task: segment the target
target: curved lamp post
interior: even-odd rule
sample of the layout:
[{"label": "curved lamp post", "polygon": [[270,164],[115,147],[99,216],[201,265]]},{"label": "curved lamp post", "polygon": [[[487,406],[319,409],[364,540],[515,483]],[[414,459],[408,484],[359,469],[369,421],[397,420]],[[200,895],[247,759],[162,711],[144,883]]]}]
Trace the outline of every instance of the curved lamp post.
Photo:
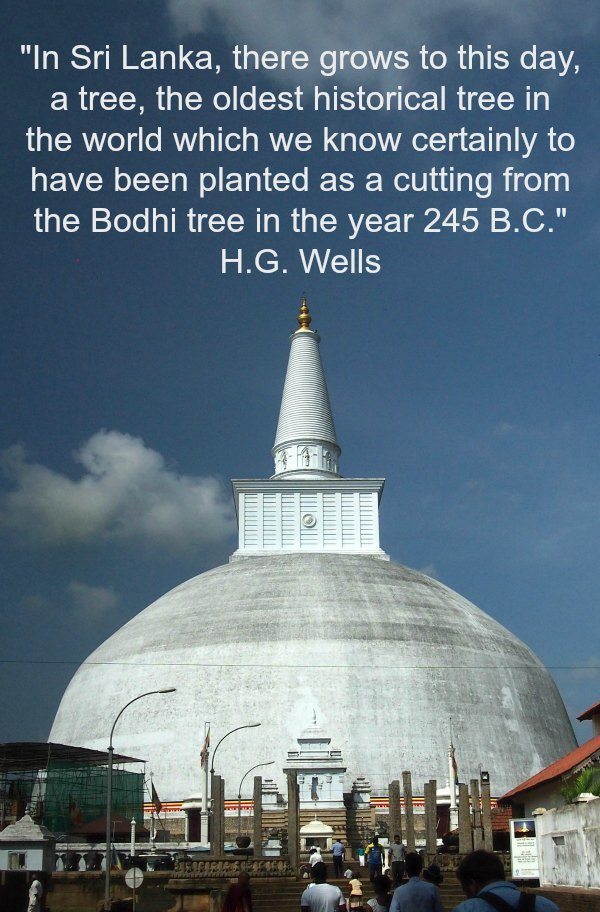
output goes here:
[{"label": "curved lamp post", "polygon": [[110,733],[108,753],[107,794],[106,829],[105,885],[104,904],[105,911],[110,909],[110,883],[111,861],[111,851],[112,795],[112,780],[113,758],[114,749],[112,741],[115,728],[118,721],[125,710],[133,703],[141,699],[154,694],[165,694],[175,692],[176,688],[172,687],[163,689],[146,692],[135,697],[122,707],[114,721]]},{"label": "curved lamp post", "polygon": [[219,741],[216,746],[212,756],[212,762],[210,772],[212,776],[215,771],[214,762],[215,756],[219,746],[228,736],[239,730],[253,728],[258,727],[262,724],[259,722],[254,723],[242,725],[235,728],[226,733]]},{"label": "curved lamp post", "polygon": [[259,763],[248,770],[243,776],[240,782],[238,793],[238,836],[242,835],[241,834],[241,791],[244,780],[249,773],[260,767],[271,765],[276,761],[269,761],[267,762]]}]

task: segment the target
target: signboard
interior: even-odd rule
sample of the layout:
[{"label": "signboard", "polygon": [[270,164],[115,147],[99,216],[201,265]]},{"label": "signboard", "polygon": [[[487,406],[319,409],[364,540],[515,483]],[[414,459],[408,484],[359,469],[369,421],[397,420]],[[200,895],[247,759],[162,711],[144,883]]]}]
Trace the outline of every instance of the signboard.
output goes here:
[{"label": "signboard", "polygon": [[125,881],[128,887],[134,890],[140,886],[143,881],[144,877],[143,871],[140,868],[134,867],[126,871],[125,877]]},{"label": "signboard", "polygon": [[539,871],[536,832],[536,820],[531,818],[523,819],[510,819],[510,842],[512,877],[520,879],[539,879]]}]

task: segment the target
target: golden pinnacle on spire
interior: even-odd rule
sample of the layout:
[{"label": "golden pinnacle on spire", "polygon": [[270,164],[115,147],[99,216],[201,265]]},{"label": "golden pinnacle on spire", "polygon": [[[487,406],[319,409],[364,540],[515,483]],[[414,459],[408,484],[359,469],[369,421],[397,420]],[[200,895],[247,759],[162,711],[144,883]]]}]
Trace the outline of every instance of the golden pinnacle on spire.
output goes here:
[{"label": "golden pinnacle on spire", "polygon": [[306,295],[303,295],[301,302],[300,311],[297,319],[298,321],[300,330],[309,330],[312,318],[309,312]]}]

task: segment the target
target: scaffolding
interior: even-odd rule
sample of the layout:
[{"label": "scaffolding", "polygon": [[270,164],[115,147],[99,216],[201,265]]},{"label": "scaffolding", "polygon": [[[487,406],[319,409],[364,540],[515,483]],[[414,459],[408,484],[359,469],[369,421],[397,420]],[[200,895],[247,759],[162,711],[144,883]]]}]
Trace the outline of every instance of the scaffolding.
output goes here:
[{"label": "scaffolding", "polygon": [[[52,743],[19,742],[0,745],[0,828],[28,813],[37,822],[56,834],[85,835],[87,826],[105,815],[107,790],[108,756],[106,752]],[[112,783],[112,807],[114,818],[143,820],[144,782],[143,760],[115,754],[113,760]],[[140,772],[124,768],[132,764],[141,765]]]}]

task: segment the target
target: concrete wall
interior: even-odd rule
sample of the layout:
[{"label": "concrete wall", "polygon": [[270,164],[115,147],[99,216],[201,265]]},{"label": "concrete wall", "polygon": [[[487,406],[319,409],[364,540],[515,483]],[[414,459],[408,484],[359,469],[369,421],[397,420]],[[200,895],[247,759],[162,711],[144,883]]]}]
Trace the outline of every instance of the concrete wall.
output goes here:
[{"label": "concrete wall", "polygon": [[566,805],[561,808],[550,810],[536,819],[541,886],[552,885],[560,885],[600,889],[600,798],[588,802]]}]

